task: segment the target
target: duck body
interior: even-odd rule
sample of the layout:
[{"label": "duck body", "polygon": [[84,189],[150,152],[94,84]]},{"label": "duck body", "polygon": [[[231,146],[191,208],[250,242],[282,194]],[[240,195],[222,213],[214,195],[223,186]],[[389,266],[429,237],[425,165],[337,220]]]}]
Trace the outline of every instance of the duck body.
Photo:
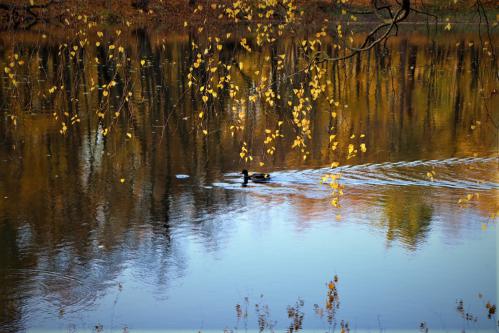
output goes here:
[{"label": "duck body", "polygon": [[244,180],[243,185],[246,185],[249,181],[250,179],[252,182],[259,183],[264,183],[269,182],[271,178],[270,174],[264,173],[254,173],[250,175],[247,170],[243,170],[242,173],[244,177]]},{"label": "duck body", "polygon": [[265,173],[255,173],[253,174],[252,174],[248,177],[254,182],[266,182],[270,181],[270,175]]}]

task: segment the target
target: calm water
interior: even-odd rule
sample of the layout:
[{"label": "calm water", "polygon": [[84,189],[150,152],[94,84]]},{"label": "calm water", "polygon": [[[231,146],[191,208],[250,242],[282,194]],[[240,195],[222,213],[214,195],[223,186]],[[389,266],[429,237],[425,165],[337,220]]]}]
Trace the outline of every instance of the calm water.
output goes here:
[{"label": "calm water", "polygon": [[[104,329],[191,329],[258,328],[255,304],[269,305],[271,319],[280,330],[289,326],[287,307],[303,299],[304,328],[328,329],[327,317],[314,314],[314,303],[324,308],[329,281],[338,276],[339,305],[333,321],[347,320],[354,329],[417,329],[423,320],[433,329],[494,329],[498,319],[486,319],[486,301],[497,304],[497,227],[490,215],[498,211],[498,97],[491,92],[498,84],[474,33],[463,33],[427,38],[422,31],[392,39],[388,50],[375,50],[345,62],[325,67],[333,96],[341,103],[333,108],[325,101],[315,101],[310,116],[311,138],[306,161],[299,150],[290,148],[296,136],[287,104],[293,88],[286,84],[276,86],[281,98],[272,107],[264,103],[237,103],[226,93],[198,120],[203,101],[187,88],[187,75],[192,58],[191,42],[203,43],[191,35],[168,35],[138,31],[122,36],[130,59],[129,80],[117,77],[104,120],[95,111],[103,102],[102,90],[90,88],[110,81],[116,65],[101,46],[78,50],[79,61],[70,58],[70,49],[58,50],[59,40],[20,35],[14,49],[5,37],[0,44],[0,66],[6,66],[15,52],[31,61],[18,70],[18,87],[14,89],[3,71],[0,85],[0,331],[11,332],[34,329],[86,330],[102,324]],[[227,40],[220,57],[234,57],[244,65],[229,70],[243,97],[252,94],[262,73],[275,74],[275,61],[259,66],[265,57],[286,54],[285,69],[296,72],[299,40],[284,39],[273,46],[247,54]],[[329,185],[320,183],[332,161],[339,161],[344,191],[340,208],[332,208]],[[240,169],[272,172],[274,182],[241,187]],[[115,96],[129,83],[133,89],[131,114],[112,116],[121,106]],[[283,122],[274,155],[265,154],[265,129],[275,130]],[[60,122],[52,114],[65,112],[82,120],[62,135]],[[463,320],[455,305],[458,299],[464,300],[465,310],[479,318],[477,322]],[[368,150],[348,159],[348,143],[365,143]],[[246,164],[239,156],[244,141],[255,160]],[[50,98],[48,90],[56,83],[65,87],[58,96]],[[331,125],[340,143],[334,152],[330,146]],[[103,121],[114,122],[111,134],[102,136]],[[248,318],[237,318],[236,304],[248,309]]]}]

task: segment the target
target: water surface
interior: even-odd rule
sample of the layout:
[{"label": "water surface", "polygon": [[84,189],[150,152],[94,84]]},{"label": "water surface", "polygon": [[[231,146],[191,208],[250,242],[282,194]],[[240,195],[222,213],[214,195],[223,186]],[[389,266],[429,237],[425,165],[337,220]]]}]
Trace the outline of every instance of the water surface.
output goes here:
[{"label": "water surface", "polygon": [[[319,100],[310,115],[312,135],[306,161],[299,150],[290,148],[296,136],[287,104],[293,89],[285,83],[276,88],[282,98],[273,107],[263,103],[235,103],[228,94],[220,97],[200,123],[201,100],[187,89],[186,77],[193,56],[190,42],[202,43],[192,35],[167,35],[139,30],[124,36],[132,64],[128,70],[133,84],[134,113],[117,116],[111,135],[102,135],[103,121],[95,111],[103,100],[102,90],[91,91],[92,82],[101,85],[110,80],[114,65],[102,47],[82,49],[79,60],[70,59],[69,50],[59,54],[58,41],[22,36],[13,50],[4,39],[0,52],[1,68],[14,52],[31,59],[30,65],[19,71],[19,86],[14,90],[4,75],[0,81],[0,330],[11,332],[34,329],[86,330],[102,324],[105,329],[213,329],[258,327],[254,304],[268,305],[277,328],[288,328],[287,306],[304,300],[305,328],[328,329],[327,318],[314,314],[314,304],[324,307],[329,283],[337,274],[340,305],[335,314],[336,323],[345,320],[358,330],[417,329],[423,320],[433,329],[494,329],[497,319],[486,319],[485,302],[497,303],[497,227],[491,215],[497,211],[499,181],[497,151],[498,96],[491,93],[498,83],[474,33],[427,37],[422,31],[393,38],[387,50],[376,49],[340,64],[325,66],[338,107]],[[275,63],[256,68],[265,56],[285,53],[287,70],[296,70],[293,58],[300,41],[285,38],[274,45],[247,55],[227,40],[221,56],[234,56],[245,65],[242,70],[234,66],[231,72],[243,96],[252,94],[259,78],[257,70],[273,75]],[[320,179],[331,173],[342,173],[340,183],[345,186],[340,208],[331,207],[331,188]],[[241,168],[272,172],[272,182],[241,187]],[[64,110],[82,120],[61,136],[60,123],[52,114]],[[266,154],[265,130],[280,128],[285,137],[277,139],[275,155]],[[466,311],[480,318],[477,322],[463,320],[455,305],[458,299],[464,300]],[[53,99],[43,97],[55,82],[64,82],[64,93]],[[367,151],[348,157],[348,143],[366,143]],[[244,142],[255,158],[250,164],[243,161],[239,155]],[[249,307],[247,319],[237,317],[236,304]],[[334,152],[330,145],[331,126],[340,144]],[[127,82],[119,79],[113,98]],[[110,102],[110,111],[117,111],[119,103]],[[340,162],[340,167],[330,170],[332,161]],[[140,59],[148,60],[145,66],[138,65]]]}]

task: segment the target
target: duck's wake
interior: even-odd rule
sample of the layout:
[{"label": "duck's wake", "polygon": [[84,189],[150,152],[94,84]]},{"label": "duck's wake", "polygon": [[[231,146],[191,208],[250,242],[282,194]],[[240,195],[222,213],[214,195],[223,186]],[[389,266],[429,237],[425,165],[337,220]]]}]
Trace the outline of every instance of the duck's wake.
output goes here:
[{"label": "duck's wake", "polygon": [[[341,174],[341,182],[346,186],[412,186],[437,187],[472,190],[490,190],[499,189],[499,159],[494,157],[469,158],[452,158],[441,160],[426,160],[378,163],[374,164],[350,165],[341,166],[336,168],[325,168],[302,170],[277,171],[272,173],[272,182],[268,184],[274,191],[278,188],[285,189],[285,193],[294,188],[309,185],[319,185],[324,174]],[[232,189],[240,188],[241,178],[239,173],[229,173],[225,175],[225,181],[212,184],[216,186]]]}]

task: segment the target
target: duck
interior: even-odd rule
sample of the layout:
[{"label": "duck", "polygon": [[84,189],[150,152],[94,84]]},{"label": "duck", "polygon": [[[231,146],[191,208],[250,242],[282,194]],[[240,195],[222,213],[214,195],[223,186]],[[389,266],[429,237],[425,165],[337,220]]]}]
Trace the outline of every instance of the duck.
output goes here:
[{"label": "duck", "polygon": [[270,181],[271,177],[270,174],[264,173],[254,173],[250,175],[249,176],[248,170],[244,169],[241,173],[244,177],[243,185],[247,185],[249,180],[250,180],[256,183],[264,183]]}]

